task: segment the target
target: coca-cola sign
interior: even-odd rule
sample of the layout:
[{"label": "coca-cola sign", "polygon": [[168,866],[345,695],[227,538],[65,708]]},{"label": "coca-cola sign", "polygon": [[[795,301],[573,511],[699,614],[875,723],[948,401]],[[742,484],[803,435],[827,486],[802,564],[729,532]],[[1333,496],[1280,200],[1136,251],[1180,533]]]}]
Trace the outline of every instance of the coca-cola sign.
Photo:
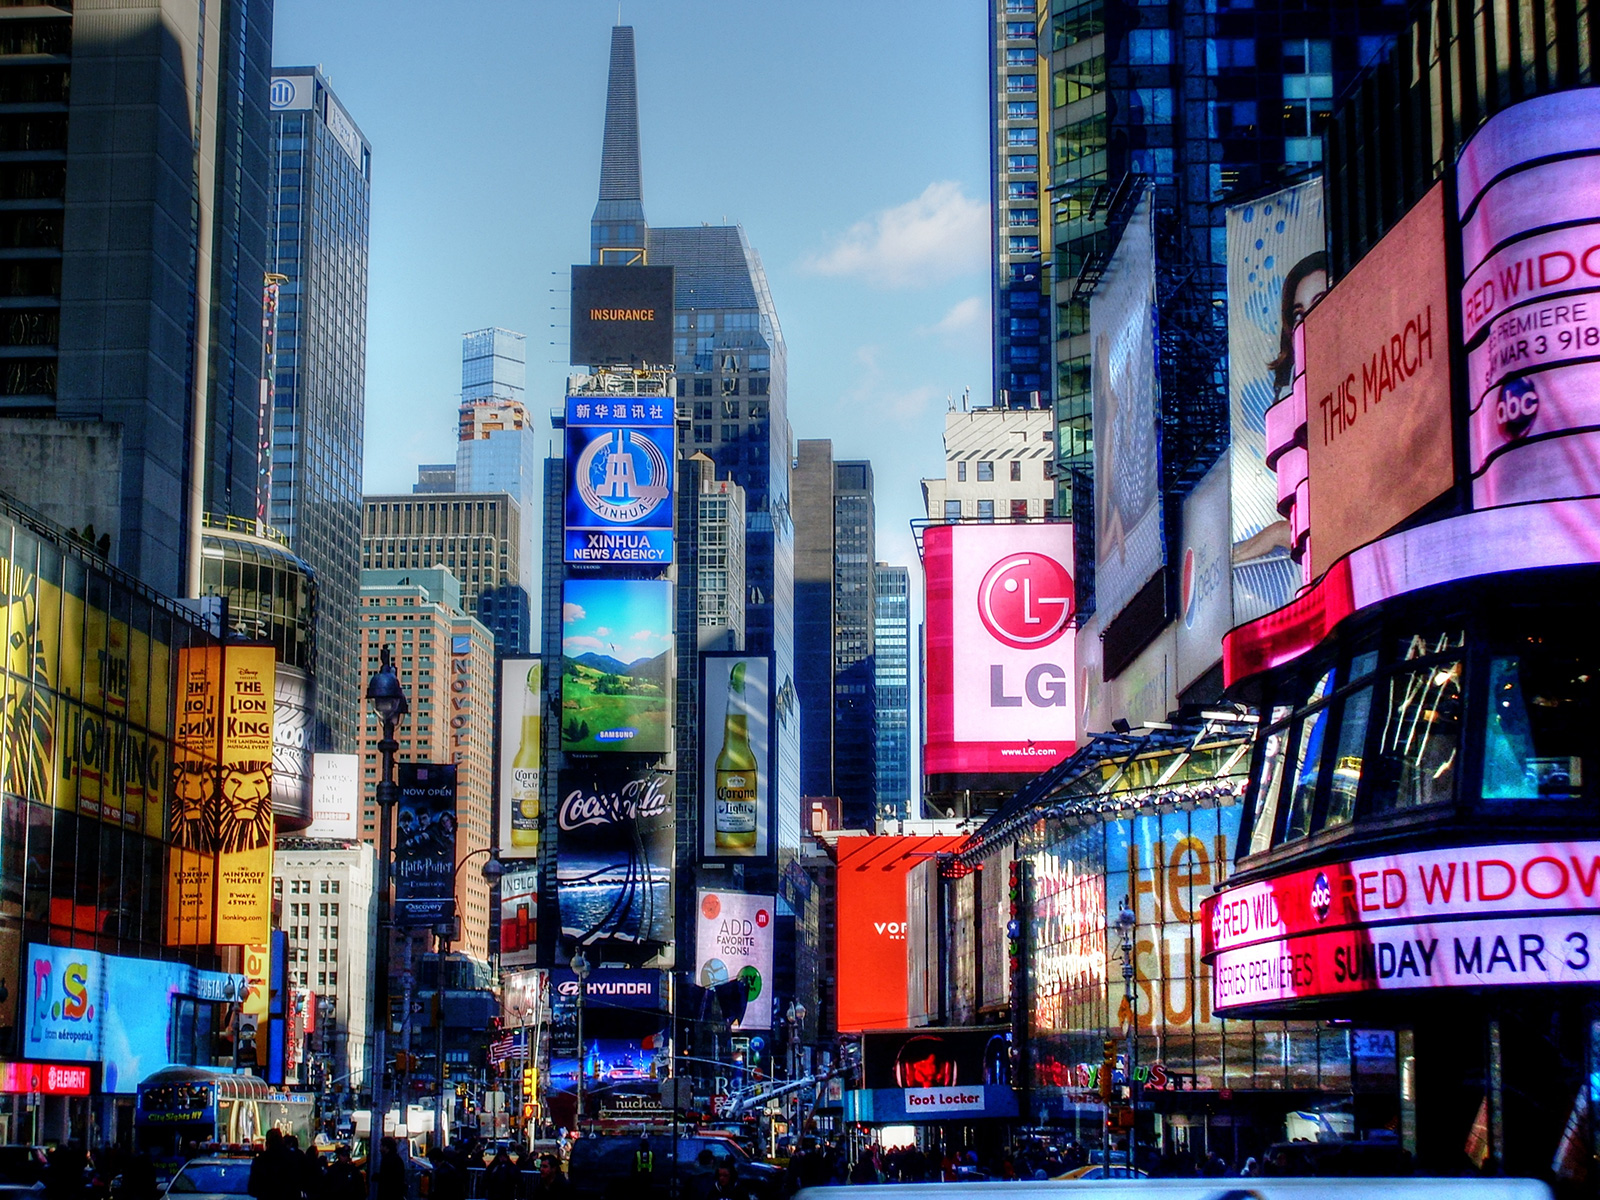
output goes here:
[{"label": "coca-cola sign", "polygon": [[606,790],[578,787],[564,793],[558,811],[558,826],[563,833],[586,826],[605,825],[661,817],[668,814],[672,799],[667,786],[672,777],[664,774],[652,773],[641,778],[629,778],[616,789]]},{"label": "coca-cola sign", "polygon": [[673,922],[673,877],[675,834],[675,775],[647,767],[619,768],[608,764],[596,767],[569,767],[561,771],[558,779],[556,885],[562,942],[582,946],[590,963],[665,969],[674,965]]}]

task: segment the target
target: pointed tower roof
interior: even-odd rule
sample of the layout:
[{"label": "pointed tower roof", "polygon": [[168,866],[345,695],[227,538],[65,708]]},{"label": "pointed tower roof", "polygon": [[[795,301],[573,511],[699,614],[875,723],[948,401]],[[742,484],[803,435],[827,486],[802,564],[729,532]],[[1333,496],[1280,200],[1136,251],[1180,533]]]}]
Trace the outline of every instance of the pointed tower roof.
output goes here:
[{"label": "pointed tower roof", "polygon": [[593,221],[611,223],[644,223],[634,40],[634,29],[630,26],[618,25],[613,28],[612,35],[599,194]]}]

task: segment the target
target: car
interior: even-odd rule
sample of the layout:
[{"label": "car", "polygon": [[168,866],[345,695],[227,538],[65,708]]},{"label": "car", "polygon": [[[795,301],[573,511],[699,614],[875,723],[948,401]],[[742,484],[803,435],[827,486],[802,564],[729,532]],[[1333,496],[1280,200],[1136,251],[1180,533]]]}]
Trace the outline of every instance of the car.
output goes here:
[{"label": "car", "polygon": [[[667,1196],[669,1179],[675,1172],[688,1195],[698,1195],[708,1190],[717,1166],[732,1162],[740,1181],[760,1197],[777,1197],[783,1172],[769,1164],[754,1161],[730,1138],[719,1136],[679,1136],[674,1160],[671,1134],[652,1133],[648,1138],[654,1164],[652,1193]],[[634,1158],[639,1146],[638,1134],[585,1136],[574,1142],[567,1172],[574,1196],[631,1199],[642,1194],[633,1174]]]},{"label": "car", "polygon": [[249,1180],[253,1159],[241,1156],[206,1156],[191,1159],[176,1173],[166,1188],[164,1195],[175,1200],[223,1200],[248,1195]]},{"label": "car", "polygon": [[1082,1180],[1131,1179],[1143,1179],[1149,1177],[1145,1171],[1132,1168],[1126,1165],[1113,1162],[1109,1168],[1104,1164],[1091,1164],[1073,1169],[1053,1178],[1060,1180],[1067,1181]]},{"label": "car", "polygon": [[0,1183],[18,1185],[30,1185],[41,1180],[48,1165],[47,1153],[43,1147],[23,1145],[0,1145]]}]

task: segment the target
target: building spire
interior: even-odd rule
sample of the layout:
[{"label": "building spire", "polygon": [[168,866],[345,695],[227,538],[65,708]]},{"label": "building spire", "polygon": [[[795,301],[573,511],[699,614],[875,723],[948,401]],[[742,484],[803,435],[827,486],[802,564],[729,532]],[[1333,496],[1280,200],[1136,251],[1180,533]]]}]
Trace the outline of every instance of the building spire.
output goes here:
[{"label": "building spire", "polygon": [[610,61],[598,203],[592,221],[592,240],[597,260],[600,247],[643,246],[644,230],[637,94],[633,27],[619,24],[612,29]]}]

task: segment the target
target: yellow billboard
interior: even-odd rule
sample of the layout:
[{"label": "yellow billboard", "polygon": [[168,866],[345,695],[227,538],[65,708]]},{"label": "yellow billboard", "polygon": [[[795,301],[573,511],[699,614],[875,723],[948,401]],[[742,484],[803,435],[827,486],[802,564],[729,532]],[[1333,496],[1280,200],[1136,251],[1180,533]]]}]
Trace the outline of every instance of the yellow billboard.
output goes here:
[{"label": "yellow billboard", "polygon": [[171,847],[169,860],[166,944],[171,945],[206,945],[212,942],[214,896],[216,803],[222,681],[222,648],[218,646],[185,647],[178,651],[178,696],[176,733],[173,742],[173,794],[168,832]]},{"label": "yellow billboard", "polygon": [[266,942],[270,935],[271,892],[274,822],[271,794],[275,684],[275,652],[272,646],[227,646],[224,653],[222,698],[221,775],[217,817],[217,887],[215,944],[240,945]]}]

